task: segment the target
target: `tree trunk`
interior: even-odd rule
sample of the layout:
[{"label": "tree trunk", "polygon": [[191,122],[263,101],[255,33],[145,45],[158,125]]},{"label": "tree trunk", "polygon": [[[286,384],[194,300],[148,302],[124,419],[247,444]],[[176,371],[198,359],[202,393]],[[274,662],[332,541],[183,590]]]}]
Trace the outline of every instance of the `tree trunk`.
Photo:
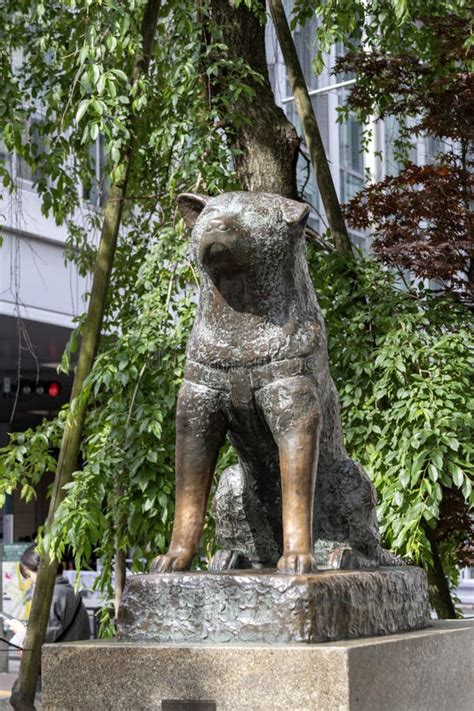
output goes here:
[{"label": "tree trunk", "polygon": [[422,522],[422,527],[430,545],[433,562],[433,568],[427,566],[426,570],[430,586],[434,592],[431,595],[431,603],[440,619],[457,619],[455,607],[451,595],[448,582],[443,567],[436,540],[434,535],[434,531],[426,524]]},{"label": "tree trunk", "polygon": [[[465,238],[466,242],[473,242],[473,235],[471,223],[472,203],[470,180],[472,173],[472,165],[470,149],[470,142],[462,138],[461,145],[462,187],[462,191],[465,214]],[[474,306],[474,244],[471,244],[471,248],[467,256],[467,266],[466,270],[467,282],[467,295],[470,306]]]},{"label": "tree trunk", "polygon": [[[221,29],[224,43],[228,46],[228,60],[245,61],[261,78],[261,82],[249,75],[245,82],[256,91],[253,97],[241,96],[234,109],[246,119],[237,126],[225,127],[230,146],[236,150],[235,161],[236,172],[243,190],[277,193],[294,199],[298,198],[296,182],[296,166],[299,150],[299,140],[295,129],[275,102],[269,79],[265,50],[265,27],[255,13],[250,11],[242,2],[237,9],[231,0],[210,0],[212,19]],[[262,13],[265,13],[265,3],[261,2]],[[221,83],[225,84],[225,77],[221,77]]]},{"label": "tree trunk", "polygon": [[352,249],[344,218],[334,185],[316,118],[307,87],[281,0],[269,0],[269,6],[286,66],[289,79],[316,177],[318,186],[333,237],[336,250],[352,255]]},{"label": "tree trunk", "polygon": [[120,548],[120,542],[117,534],[117,545],[115,559],[115,566],[114,605],[115,618],[117,621],[120,606],[126,582],[126,551]]},{"label": "tree trunk", "polygon": [[[47,550],[47,540],[58,507],[65,496],[64,486],[71,481],[72,474],[76,468],[83,426],[85,421],[87,404],[87,392],[83,390],[85,380],[91,369],[98,347],[107,297],[110,274],[112,268],[133,151],[133,138],[121,155],[121,178],[111,185],[104,213],[104,219],[96,262],[90,299],[71,396],[71,404],[64,431],[48,516],[45,526],[46,551],[41,553],[41,560],[30,615],[24,653],[21,660],[20,671],[10,702],[14,708],[25,710],[34,709],[34,699],[40,667],[41,649],[44,640],[57,570],[57,561],[50,559]],[[145,10],[142,26],[143,45],[141,54],[136,57],[131,74],[133,83],[143,74],[147,72],[152,48],[161,0],[149,0]],[[135,127],[131,125],[131,136]]]}]

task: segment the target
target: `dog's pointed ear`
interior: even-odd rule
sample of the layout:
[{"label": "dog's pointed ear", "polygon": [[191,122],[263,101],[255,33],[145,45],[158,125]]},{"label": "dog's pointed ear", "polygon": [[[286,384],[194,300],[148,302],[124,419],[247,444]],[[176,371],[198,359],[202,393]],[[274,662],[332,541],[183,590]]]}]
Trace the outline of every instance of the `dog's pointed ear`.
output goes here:
[{"label": "dog's pointed ear", "polygon": [[294,200],[286,199],[282,211],[284,220],[288,225],[304,227],[308,218],[310,211],[309,204],[298,202]]},{"label": "dog's pointed ear", "polygon": [[179,208],[183,216],[187,228],[191,229],[196,221],[196,220],[210,199],[209,197],[201,194],[185,193],[178,195],[177,202]]}]

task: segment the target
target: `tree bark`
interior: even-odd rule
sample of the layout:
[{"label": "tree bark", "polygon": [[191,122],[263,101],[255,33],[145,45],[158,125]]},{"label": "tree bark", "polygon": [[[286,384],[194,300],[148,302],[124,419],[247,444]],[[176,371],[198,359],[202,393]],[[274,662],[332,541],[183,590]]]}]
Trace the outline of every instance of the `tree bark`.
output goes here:
[{"label": "tree bark", "polygon": [[[210,0],[212,19],[221,29],[224,43],[228,46],[228,60],[245,61],[261,78],[261,82],[249,75],[245,82],[256,92],[252,98],[241,96],[234,108],[245,119],[237,125],[225,128],[230,146],[236,150],[234,167],[243,190],[277,193],[297,200],[296,167],[299,150],[299,140],[295,129],[275,102],[269,79],[265,48],[265,27],[255,13],[250,11],[242,2],[237,9],[231,0]],[[261,2],[262,15],[265,11],[265,3]],[[225,77],[220,77],[221,84],[225,84]]]},{"label": "tree bark", "polygon": [[115,618],[117,621],[120,606],[126,582],[126,551],[120,548],[120,541],[117,534],[117,543],[115,559],[115,568],[114,605]]},{"label": "tree bark", "polygon": [[433,562],[433,566],[426,568],[428,579],[430,586],[434,592],[431,596],[431,603],[440,619],[457,619],[455,607],[451,595],[448,582],[443,567],[434,532],[427,524],[422,523],[422,527],[430,545]]},{"label": "tree bark", "polygon": [[269,0],[269,6],[284,59],[289,79],[316,177],[319,190],[322,198],[330,229],[332,233],[336,250],[352,255],[352,248],[344,218],[334,185],[321,136],[305,80],[281,0]]},{"label": "tree bark", "polygon": [[[55,514],[65,495],[64,486],[71,481],[72,474],[76,468],[80,444],[87,406],[87,393],[83,390],[85,380],[91,369],[98,348],[111,273],[133,152],[133,137],[121,155],[121,178],[111,185],[104,212],[104,219],[96,262],[90,299],[71,396],[71,403],[63,435],[48,516],[45,526],[45,539],[51,531]],[[13,707],[22,711],[34,709],[34,700],[40,666],[41,650],[46,630],[57,569],[57,561],[51,559],[46,549],[42,554],[28,626],[25,648],[21,661],[19,674],[10,702]],[[142,26],[143,50],[135,59],[130,80],[135,81],[148,70],[161,0],[149,0],[145,10]],[[132,138],[136,128],[131,120]]]}]

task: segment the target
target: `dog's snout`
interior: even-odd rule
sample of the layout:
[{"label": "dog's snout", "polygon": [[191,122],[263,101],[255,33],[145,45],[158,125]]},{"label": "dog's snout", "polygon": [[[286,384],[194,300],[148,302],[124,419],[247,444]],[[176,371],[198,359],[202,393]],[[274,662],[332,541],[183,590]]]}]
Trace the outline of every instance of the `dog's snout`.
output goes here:
[{"label": "dog's snout", "polygon": [[220,257],[225,255],[226,257],[229,253],[228,247],[218,243],[214,243],[210,245],[208,251],[209,257],[212,258]]},{"label": "dog's snout", "polygon": [[224,217],[221,217],[210,220],[207,225],[207,231],[216,232],[214,231],[223,232],[227,232],[230,228],[230,224],[228,220]]}]

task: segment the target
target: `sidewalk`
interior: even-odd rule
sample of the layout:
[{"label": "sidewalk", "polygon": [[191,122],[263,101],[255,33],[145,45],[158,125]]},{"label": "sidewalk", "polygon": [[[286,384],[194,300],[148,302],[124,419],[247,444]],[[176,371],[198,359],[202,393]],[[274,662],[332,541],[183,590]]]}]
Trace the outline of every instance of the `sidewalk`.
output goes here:
[{"label": "sidewalk", "polygon": [[[9,702],[11,689],[18,675],[17,673],[0,673],[0,711],[12,711],[12,707]],[[35,700],[35,706],[37,711],[41,711],[42,707],[39,701]],[[13,666],[14,662],[10,665]]]},{"label": "sidewalk", "polygon": [[17,673],[0,673],[0,708],[2,711],[8,709],[11,711],[12,708],[9,703],[10,694],[11,688],[14,682],[17,677]]}]

